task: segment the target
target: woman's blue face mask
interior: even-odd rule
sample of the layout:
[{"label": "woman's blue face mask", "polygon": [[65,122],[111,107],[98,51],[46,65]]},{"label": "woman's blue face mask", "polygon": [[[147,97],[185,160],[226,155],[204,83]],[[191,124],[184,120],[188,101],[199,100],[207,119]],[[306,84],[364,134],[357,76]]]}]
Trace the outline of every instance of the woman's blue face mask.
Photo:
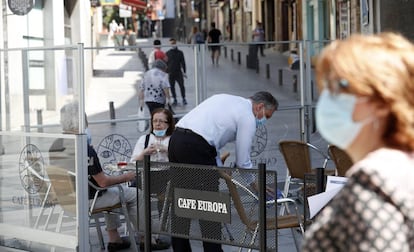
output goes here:
[{"label": "woman's blue face mask", "polygon": [[316,121],[318,130],[324,139],[342,149],[346,149],[354,140],[364,125],[374,120],[374,117],[370,117],[358,122],[353,121],[353,115],[356,103],[360,100],[354,95],[343,93],[333,94],[327,89],[322,91],[317,104],[316,111]]},{"label": "woman's blue face mask", "polygon": [[153,130],[154,135],[158,137],[162,137],[165,136],[167,129],[163,129],[165,130]]}]

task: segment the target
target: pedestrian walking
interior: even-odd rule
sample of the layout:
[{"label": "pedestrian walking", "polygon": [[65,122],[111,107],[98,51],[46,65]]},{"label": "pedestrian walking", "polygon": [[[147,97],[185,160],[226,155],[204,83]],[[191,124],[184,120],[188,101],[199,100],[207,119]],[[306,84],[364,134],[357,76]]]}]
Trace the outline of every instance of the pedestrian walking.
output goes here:
[{"label": "pedestrian walking", "polygon": [[[258,92],[248,98],[225,94],[214,95],[201,103],[178,121],[177,126],[170,139],[168,154],[170,162],[179,163],[221,166],[220,155],[220,149],[230,142],[235,141],[236,151],[236,166],[243,168],[252,168],[250,154],[252,142],[257,127],[263,124],[267,119],[271,117],[278,106],[276,99],[269,92]],[[174,188],[183,188],[207,191],[218,191],[219,181],[219,176],[217,172],[211,169],[188,169],[176,167],[171,169],[171,182]],[[199,220],[201,230],[203,238],[215,240],[221,240],[221,223]],[[171,218],[171,228],[173,233],[178,234],[188,235],[190,224],[190,219],[176,216],[173,211]],[[188,239],[172,237],[173,251],[187,252],[192,250]],[[204,252],[218,252],[223,251],[220,244],[208,242],[203,242]]]},{"label": "pedestrian walking", "polygon": [[[261,22],[257,21],[256,22],[256,26],[252,33],[252,38],[253,42],[264,42],[265,40],[265,33]],[[264,44],[256,44],[257,48],[257,53],[260,49],[260,55],[263,57],[265,57],[264,50]]]},{"label": "pedestrian walking", "polygon": [[306,232],[302,251],[414,251],[414,185],[412,181],[414,174],[414,100],[412,94],[414,87],[414,44],[400,35],[392,33],[382,33],[371,35],[355,34],[344,40],[337,40],[328,45],[319,56],[316,68],[318,86],[321,91],[316,110],[317,127],[323,137],[329,142],[346,151],[355,163],[347,172],[348,181],[333,199],[322,211]]},{"label": "pedestrian walking", "polygon": [[165,62],[169,61],[168,60],[168,58],[164,51],[162,51],[161,46],[161,42],[159,39],[155,39],[153,42],[154,48],[149,55],[148,60],[148,65],[149,69],[152,69],[154,61],[157,60],[162,60]]},{"label": "pedestrian walking", "polygon": [[116,36],[115,38],[116,34],[116,33],[118,29],[118,25],[116,21],[117,20],[112,20],[112,21],[109,25],[109,32],[108,41],[111,40],[115,43],[114,40],[115,42]]},{"label": "pedestrian walking", "polygon": [[222,35],[221,31],[220,30],[216,28],[216,26],[215,22],[212,22],[211,25],[211,29],[208,34],[208,43],[213,44],[209,46],[210,51],[211,49],[211,54],[212,64],[217,66],[219,65],[220,49],[220,45],[212,45],[220,43]]},{"label": "pedestrian walking", "polygon": [[192,29],[192,31],[189,36],[187,42],[190,44],[203,44],[205,40],[204,38],[205,38],[202,32],[199,31],[197,26],[193,26]]},{"label": "pedestrian walking", "polygon": [[170,95],[169,91],[170,89],[170,85],[168,79],[168,74],[166,73],[167,67],[166,63],[162,60],[159,59],[154,61],[153,68],[149,70],[144,74],[143,78],[139,87],[139,92],[140,110],[144,105],[144,101],[147,106],[151,114],[156,108],[164,108],[167,103],[170,104]]},{"label": "pedestrian walking", "polygon": [[168,67],[168,73],[170,86],[173,100],[172,105],[175,106],[177,105],[177,97],[175,87],[175,83],[177,82],[179,86],[183,105],[187,105],[187,101],[185,95],[184,78],[186,78],[186,67],[184,55],[182,51],[178,49],[176,43],[176,39],[172,38],[171,37],[170,42],[171,46],[172,44],[172,49],[168,50],[166,54],[169,59],[167,63]]}]

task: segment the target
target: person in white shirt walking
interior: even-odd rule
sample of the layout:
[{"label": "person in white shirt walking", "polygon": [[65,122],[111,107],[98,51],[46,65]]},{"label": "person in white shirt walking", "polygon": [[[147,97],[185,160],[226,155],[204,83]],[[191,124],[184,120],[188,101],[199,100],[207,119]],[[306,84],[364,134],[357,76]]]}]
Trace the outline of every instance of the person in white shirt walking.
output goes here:
[{"label": "person in white shirt walking", "polygon": [[167,64],[162,60],[156,60],[153,65],[153,68],[149,70],[145,73],[143,78],[139,87],[139,93],[140,109],[144,106],[144,102],[147,106],[151,114],[156,108],[164,108],[167,103],[171,104],[170,103],[170,86],[168,78],[168,74],[166,72],[167,68]]}]

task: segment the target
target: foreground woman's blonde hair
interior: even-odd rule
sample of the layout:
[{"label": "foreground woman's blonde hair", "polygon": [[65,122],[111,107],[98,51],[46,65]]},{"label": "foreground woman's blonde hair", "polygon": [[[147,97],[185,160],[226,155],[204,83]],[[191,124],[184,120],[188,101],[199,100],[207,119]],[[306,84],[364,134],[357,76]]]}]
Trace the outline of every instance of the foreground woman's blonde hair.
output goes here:
[{"label": "foreground woman's blonde hair", "polygon": [[345,40],[338,40],[333,42],[325,48],[319,57],[316,67],[317,82],[320,90],[326,87],[333,91],[344,92],[368,97],[374,102],[389,109],[389,113],[386,128],[382,137],[385,144],[389,147],[409,151],[414,151],[414,45],[401,35],[393,33],[382,33],[374,35],[353,35]]}]

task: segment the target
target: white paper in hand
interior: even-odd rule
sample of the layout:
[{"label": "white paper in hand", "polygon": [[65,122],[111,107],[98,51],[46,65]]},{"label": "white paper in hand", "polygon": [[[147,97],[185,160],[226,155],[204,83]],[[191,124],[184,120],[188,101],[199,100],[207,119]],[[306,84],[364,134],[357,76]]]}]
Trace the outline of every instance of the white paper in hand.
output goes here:
[{"label": "white paper in hand", "polygon": [[310,216],[311,219],[336,195],[341,189],[342,188],[337,188],[332,190],[324,192],[308,197],[309,212]]},{"label": "white paper in hand", "polygon": [[141,120],[141,118],[145,118],[145,111],[143,107],[139,107],[138,110],[138,118],[140,118],[140,120],[138,120],[138,130],[139,132],[143,132],[147,130],[148,128],[148,124],[147,120]]},{"label": "white paper in hand", "polygon": [[327,180],[326,191],[312,196],[308,197],[309,212],[310,212],[310,218],[313,218],[325,205],[329,203],[329,202],[343,187],[346,183],[348,178],[344,177],[332,176],[328,176]]}]

